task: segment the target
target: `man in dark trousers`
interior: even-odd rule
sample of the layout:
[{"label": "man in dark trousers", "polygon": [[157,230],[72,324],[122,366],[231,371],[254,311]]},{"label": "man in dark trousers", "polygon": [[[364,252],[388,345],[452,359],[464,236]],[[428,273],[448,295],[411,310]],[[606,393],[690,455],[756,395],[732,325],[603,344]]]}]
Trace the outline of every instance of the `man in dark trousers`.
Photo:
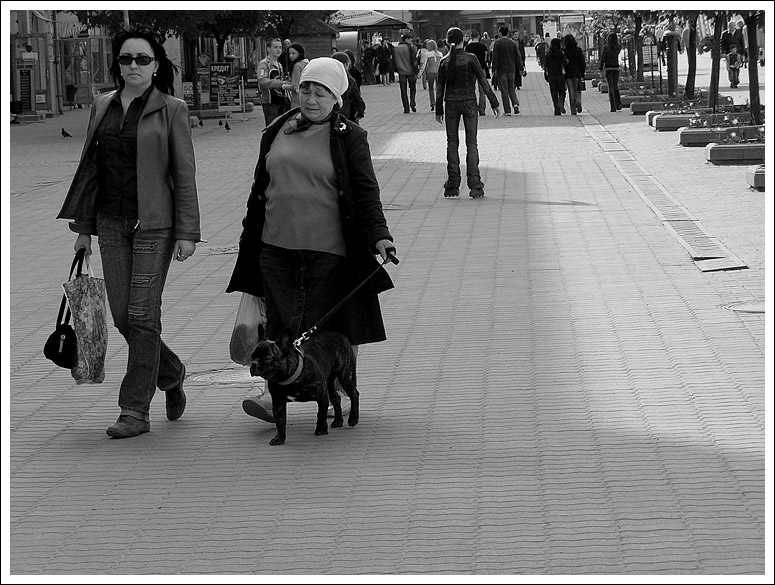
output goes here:
[{"label": "man in dark trousers", "polygon": [[498,85],[503,103],[504,115],[510,116],[513,106],[513,114],[519,114],[519,102],[515,89],[515,75],[522,72],[523,64],[516,43],[508,37],[509,28],[502,25],[499,29],[499,38],[493,43],[491,64],[492,63],[492,75],[497,78]]},{"label": "man in dark trousers", "polygon": [[[394,55],[396,68],[399,75],[399,82],[404,113],[409,113],[410,107],[412,112],[416,112],[416,83],[419,66],[417,51],[413,43],[410,35],[405,34],[401,36],[401,42],[395,49]],[[407,83],[409,87],[409,94],[407,97]]]},{"label": "man in dark trousers", "polygon": [[[464,51],[474,54],[477,58],[485,74],[485,78],[489,78],[489,70],[486,62],[487,50],[484,44],[480,42],[480,34],[476,31],[471,31],[470,40],[465,47]],[[487,96],[480,85],[479,87],[478,109],[480,117],[486,115]]]}]

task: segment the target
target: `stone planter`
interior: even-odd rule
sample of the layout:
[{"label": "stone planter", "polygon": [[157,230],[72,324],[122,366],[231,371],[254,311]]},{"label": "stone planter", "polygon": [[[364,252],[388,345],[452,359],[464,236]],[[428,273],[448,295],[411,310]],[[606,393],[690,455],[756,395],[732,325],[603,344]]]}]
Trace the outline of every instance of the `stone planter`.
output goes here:
[{"label": "stone planter", "polygon": [[749,167],[746,171],[746,178],[747,182],[751,187],[763,192],[765,188],[765,164],[758,165]]},{"label": "stone planter", "polygon": [[758,143],[748,144],[743,143],[739,144],[708,144],[705,148],[706,161],[719,165],[723,164],[742,165],[762,164],[764,161],[765,151],[765,147],[764,143]]},{"label": "stone planter", "polygon": [[653,126],[656,131],[674,131],[680,128],[689,127],[690,120],[696,117],[694,113],[680,114],[674,114],[662,113],[653,117],[650,125]]},{"label": "stone planter", "polygon": [[[730,128],[695,128],[683,127],[678,130],[679,136],[679,144],[683,146],[705,146],[711,143],[718,142],[721,138],[726,136]],[[759,126],[741,126],[735,128],[743,135],[748,136],[758,131]]]}]

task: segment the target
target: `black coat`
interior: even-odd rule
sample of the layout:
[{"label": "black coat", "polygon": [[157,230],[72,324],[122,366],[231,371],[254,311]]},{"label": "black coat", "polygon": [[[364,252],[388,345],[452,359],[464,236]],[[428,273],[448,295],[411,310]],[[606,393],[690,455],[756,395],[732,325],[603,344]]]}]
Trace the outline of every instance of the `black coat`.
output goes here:
[{"label": "black coat", "polygon": [[[352,284],[359,283],[379,266],[374,245],[381,239],[392,240],[382,209],[379,186],[374,171],[366,131],[337,113],[331,120],[331,157],[340,188],[339,197],[340,215],[348,260],[352,263]],[[260,297],[264,296],[263,279],[258,260],[263,246],[261,239],[266,213],[266,199],[265,192],[270,180],[266,167],[266,156],[278,132],[284,127],[286,120],[300,111],[297,107],[275,119],[263,130],[258,161],[254,174],[254,180],[247,204],[247,212],[242,222],[243,228],[240,238],[238,258],[229,283],[226,292],[242,291]],[[393,284],[386,270],[382,267],[362,290],[375,294],[393,288]]]},{"label": "black coat", "polygon": [[577,79],[583,78],[586,68],[586,63],[582,49],[577,46],[569,49],[569,47],[564,50],[564,54],[568,62],[566,68],[566,78]]}]

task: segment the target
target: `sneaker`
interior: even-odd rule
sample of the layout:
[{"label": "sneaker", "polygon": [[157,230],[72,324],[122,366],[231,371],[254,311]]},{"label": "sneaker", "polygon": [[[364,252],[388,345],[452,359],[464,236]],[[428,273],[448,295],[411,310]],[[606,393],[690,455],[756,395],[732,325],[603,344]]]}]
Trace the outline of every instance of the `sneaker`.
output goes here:
[{"label": "sneaker", "polygon": [[129,415],[119,415],[117,422],[106,430],[106,433],[113,438],[126,438],[136,436],[150,431],[150,423],[133,417]]},{"label": "sneaker", "polygon": [[566,114],[566,110],[564,106],[561,109],[561,113],[564,114]]},{"label": "sneaker", "polygon": [[412,112],[416,112],[416,107],[415,105],[411,105],[410,107]]},{"label": "sneaker", "polygon": [[483,186],[479,186],[471,189],[469,195],[472,198],[480,198],[484,197],[484,193]]},{"label": "sneaker", "polygon": [[581,104],[577,104],[577,113],[581,113],[582,111],[582,106]]},{"label": "sneaker", "polygon": [[519,115],[520,113],[519,107],[517,106],[515,106],[514,109],[514,115]]},{"label": "sneaker", "polygon": [[259,395],[249,396],[244,399],[242,405],[244,412],[251,416],[255,417],[270,423],[274,423],[272,400],[268,392]]},{"label": "sneaker", "polygon": [[[351,402],[349,397],[340,393],[341,405],[342,411],[342,415],[344,416],[348,415],[351,409]],[[328,409],[327,416],[329,418],[334,418],[334,409],[333,404],[330,404]]]},{"label": "sneaker", "polygon": [[183,365],[180,379],[177,385],[173,388],[165,391],[165,395],[166,415],[169,420],[178,420],[182,415],[186,406],[186,396],[183,390],[183,382],[186,376],[186,370],[185,365]]},{"label": "sneaker", "polygon": [[435,111],[435,105],[431,104],[430,106],[430,110],[433,111]]},{"label": "sneaker", "polygon": [[513,114],[509,111],[505,111],[507,112],[504,112],[504,116],[510,116]]},{"label": "sneaker", "polygon": [[479,115],[480,116],[486,116],[486,112],[481,112],[480,110]]}]

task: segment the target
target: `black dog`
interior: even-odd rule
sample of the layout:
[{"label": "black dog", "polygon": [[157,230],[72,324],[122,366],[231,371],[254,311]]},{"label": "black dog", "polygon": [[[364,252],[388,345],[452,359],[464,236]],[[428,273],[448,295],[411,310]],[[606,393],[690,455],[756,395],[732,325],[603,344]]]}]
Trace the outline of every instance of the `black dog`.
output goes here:
[{"label": "black dog", "polygon": [[334,408],[334,417],[331,426],[336,428],[344,425],[340,398],[334,384],[337,378],[352,403],[348,419],[349,427],[358,424],[359,408],[359,394],[356,383],[356,363],[349,340],[343,334],[327,331],[317,333],[302,345],[298,350],[293,347],[293,336],[290,329],[285,329],[275,343],[267,339],[263,325],[258,325],[259,341],[251,356],[250,376],[260,376],[267,380],[267,387],[272,398],[273,414],[278,434],[270,441],[270,445],[283,445],[286,438],[286,404],[290,401],[306,402],[316,401],[318,405],[316,435],[328,435],[327,413],[330,400]]}]

